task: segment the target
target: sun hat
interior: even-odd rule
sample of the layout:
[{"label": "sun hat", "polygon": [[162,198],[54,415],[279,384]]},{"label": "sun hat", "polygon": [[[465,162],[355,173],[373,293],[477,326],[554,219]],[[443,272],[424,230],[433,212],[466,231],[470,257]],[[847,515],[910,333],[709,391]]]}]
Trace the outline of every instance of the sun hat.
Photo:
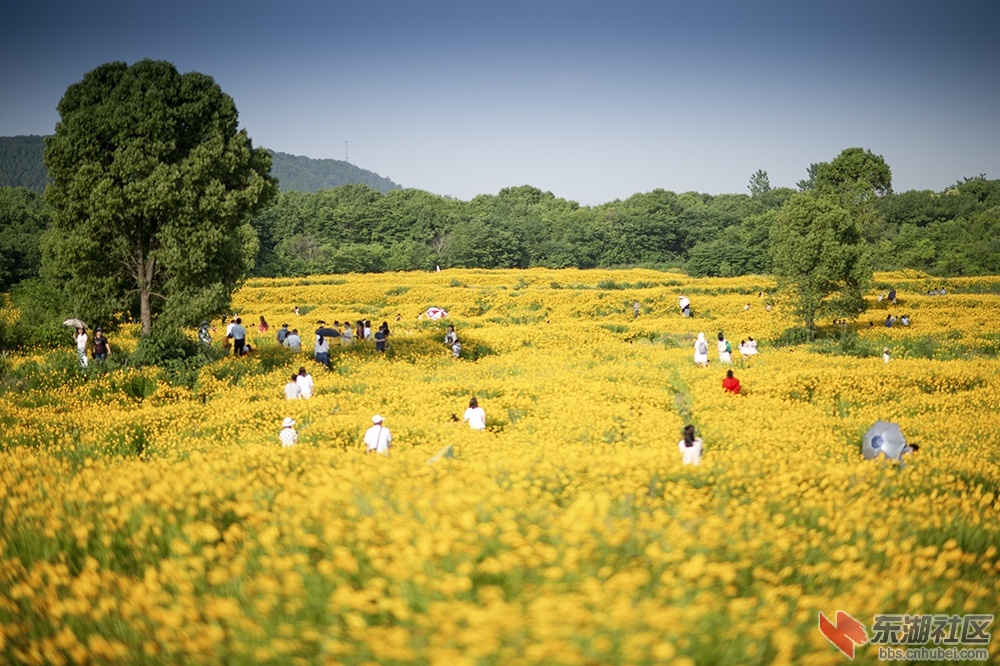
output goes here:
[{"label": "sun hat", "polygon": [[282,423],[282,427],[284,428],[293,427],[296,423],[294,419],[290,417],[285,417]]},{"label": "sun hat", "polygon": [[378,424],[383,422],[383,417],[377,414],[372,416],[372,421],[374,424]]}]

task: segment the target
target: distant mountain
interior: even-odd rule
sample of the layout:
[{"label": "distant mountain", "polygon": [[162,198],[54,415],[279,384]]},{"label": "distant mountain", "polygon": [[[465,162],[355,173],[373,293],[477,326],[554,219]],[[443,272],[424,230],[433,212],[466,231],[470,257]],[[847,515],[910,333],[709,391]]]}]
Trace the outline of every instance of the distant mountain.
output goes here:
[{"label": "distant mountain", "polygon": [[[350,184],[363,184],[383,193],[402,187],[398,184],[373,172],[359,168],[345,161],[329,159],[315,159],[278,152],[270,151],[273,157],[271,174],[278,179],[280,191],[295,191],[308,193]],[[47,180],[47,173],[43,163],[44,136],[26,136],[0,137],[0,187],[24,187],[40,193],[44,191]]]},{"label": "distant mountain", "polygon": [[390,190],[402,188],[398,184],[373,172],[359,168],[345,161],[329,159],[316,159],[272,151],[272,175],[278,178],[280,191],[295,191],[308,193],[349,184],[364,184],[384,194]]},{"label": "distant mountain", "polygon": [[0,137],[0,187],[24,187],[39,193],[43,192],[47,182],[47,173],[43,163],[44,137],[35,135],[27,136]]}]

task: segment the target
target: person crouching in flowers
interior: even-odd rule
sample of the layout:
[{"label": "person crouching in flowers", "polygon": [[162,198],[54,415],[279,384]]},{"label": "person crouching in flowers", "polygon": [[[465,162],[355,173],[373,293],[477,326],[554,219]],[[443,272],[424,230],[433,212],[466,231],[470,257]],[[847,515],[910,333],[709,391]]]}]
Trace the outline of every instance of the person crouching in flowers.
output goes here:
[{"label": "person crouching in flowers", "polygon": [[295,428],[296,422],[290,417],[285,417],[282,423],[282,428],[279,434],[279,438],[282,448],[289,448],[297,444],[298,434]]},{"label": "person crouching in flowers", "polygon": [[477,397],[473,396],[470,400],[469,406],[464,413],[463,421],[467,422],[473,430],[482,431],[486,429],[486,417],[484,409],[478,405]]},{"label": "person crouching in flowers", "polygon": [[703,450],[703,444],[700,438],[695,437],[695,429],[693,425],[686,425],[683,430],[683,439],[679,441],[678,448],[682,455],[682,463],[685,465],[699,465],[701,461]]},{"label": "person crouching in flowers", "polygon": [[733,370],[727,370],[726,376],[722,381],[722,388],[726,391],[737,396],[740,393],[741,387],[739,380],[734,375]]}]

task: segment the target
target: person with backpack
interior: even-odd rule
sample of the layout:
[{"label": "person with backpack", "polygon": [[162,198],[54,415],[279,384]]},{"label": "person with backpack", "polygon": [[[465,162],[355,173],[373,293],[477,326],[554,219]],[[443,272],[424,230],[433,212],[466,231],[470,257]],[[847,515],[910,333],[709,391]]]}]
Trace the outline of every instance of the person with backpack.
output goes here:
[{"label": "person with backpack", "polygon": [[717,347],[720,362],[728,364],[732,363],[731,353],[732,351],[731,345],[728,340],[726,340],[723,333],[719,331]]},{"label": "person with backpack", "polygon": [[701,367],[707,367],[709,362],[708,351],[708,344],[704,332],[699,332],[694,347],[694,362]]}]

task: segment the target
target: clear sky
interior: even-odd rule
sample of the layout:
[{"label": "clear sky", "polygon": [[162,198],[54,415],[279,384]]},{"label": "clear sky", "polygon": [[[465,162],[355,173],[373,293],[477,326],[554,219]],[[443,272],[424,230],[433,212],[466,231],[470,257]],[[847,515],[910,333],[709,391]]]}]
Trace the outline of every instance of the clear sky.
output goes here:
[{"label": "clear sky", "polygon": [[56,107],[67,87],[104,62],[159,59],[212,76],[236,102],[241,123],[257,146],[315,158],[345,159],[405,186],[465,199],[528,184],[589,206],[660,188],[681,192],[746,193],[750,177],[758,168],[768,172],[771,185],[794,187],[812,163],[832,160],[843,148],[863,147],[883,156],[892,169],[895,191],[944,188],[967,176],[1000,177],[1000,2],[989,0],[683,1],[661,0],[573,1],[379,0],[262,2],[258,0],[118,0],[83,2],[8,2],[0,16],[0,135],[51,134],[58,119]]}]

